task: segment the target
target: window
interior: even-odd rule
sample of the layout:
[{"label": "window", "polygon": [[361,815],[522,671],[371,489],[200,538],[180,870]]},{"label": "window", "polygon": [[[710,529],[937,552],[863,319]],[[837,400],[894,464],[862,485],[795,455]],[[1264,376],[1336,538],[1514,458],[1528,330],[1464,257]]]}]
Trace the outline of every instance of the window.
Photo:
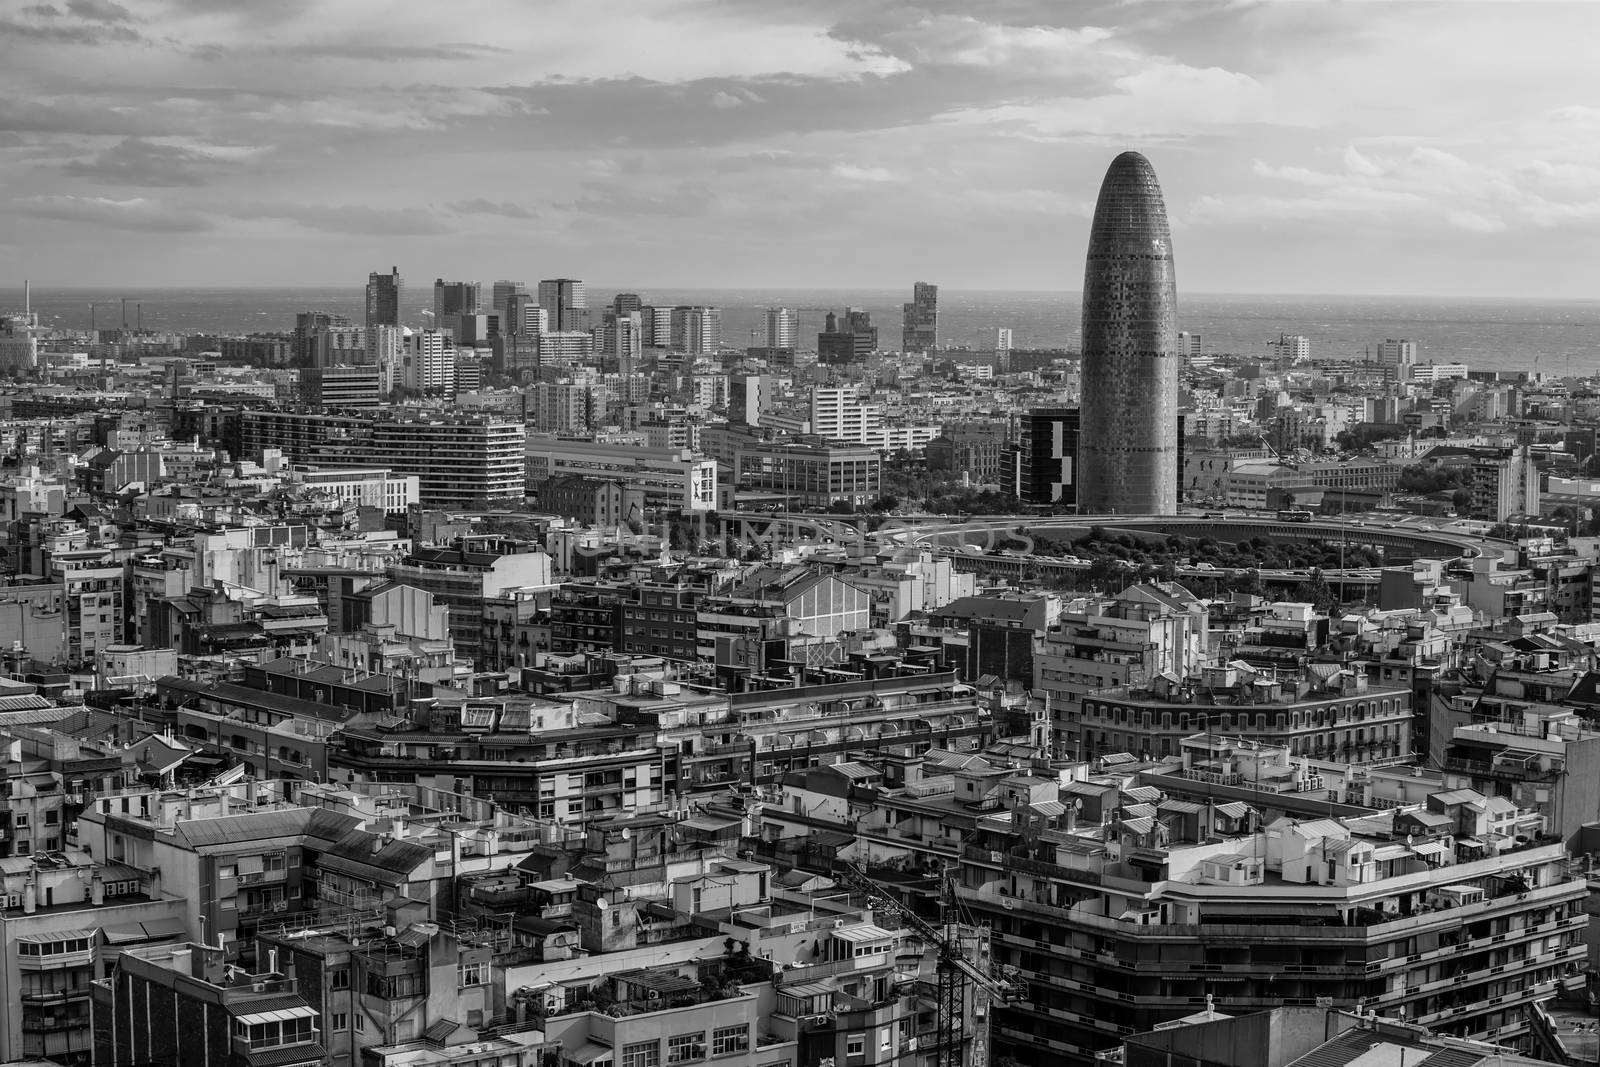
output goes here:
[{"label": "window", "polygon": [[347,1031],[349,1027],[348,1013],[332,1013],[330,1016],[330,1027],[332,1032],[339,1033]]},{"label": "window", "polygon": [[230,865],[218,867],[218,877],[222,879],[234,878],[236,874],[235,866]]},{"label": "window", "polygon": [[864,1036],[852,1036],[847,1038],[846,1051],[846,1056],[864,1056],[865,1040]]},{"label": "window", "polygon": [[335,968],[329,972],[329,989],[334,990],[349,990],[351,981],[351,970],[347,967]]},{"label": "window", "polygon": [[463,987],[486,985],[486,975],[487,967],[485,962],[476,962],[463,964],[458,967],[459,985]]},{"label": "window", "polygon": [[702,1031],[697,1033],[673,1036],[668,1038],[667,1047],[667,1064],[674,1064],[700,1061],[706,1057],[705,1035]]},{"label": "window", "polygon": [[354,1028],[357,1033],[363,1033],[365,1030],[364,1016],[356,1015],[354,1019]]},{"label": "window", "polygon": [[621,1067],[660,1067],[660,1049],[658,1041],[649,1041],[624,1046],[622,1052]]},{"label": "window", "polygon": [[719,1056],[746,1051],[749,1047],[748,1026],[735,1026],[715,1029],[712,1036],[712,1056]]},{"label": "window", "polygon": [[46,811],[44,821],[46,825],[56,825],[59,823],[60,811],[57,809]]},{"label": "window", "polygon": [[14,815],[13,823],[16,828],[27,828],[29,824],[29,816],[25,813],[18,813]]}]

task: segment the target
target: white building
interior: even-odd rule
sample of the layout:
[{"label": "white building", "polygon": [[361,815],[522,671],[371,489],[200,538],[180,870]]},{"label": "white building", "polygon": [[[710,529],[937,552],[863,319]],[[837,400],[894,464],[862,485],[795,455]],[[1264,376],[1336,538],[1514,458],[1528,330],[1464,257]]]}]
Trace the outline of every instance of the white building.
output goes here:
[{"label": "white building", "polygon": [[810,432],[829,440],[876,445],[881,436],[883,426],[881,406],[861,403],[859,391],[852,388],[829,388],[813,387],[811,403]]},{"label": "white building", "polygon": [[720,308],[705,306],[681,306],[671,309],[671,347],[690,355],[720,352],[721,344]]},{"label": "white building", "polygon": [[404,338],[402,383],[408,389],[422,394],[443,396],[453,394],[455,389],[456,365],[454,345],[447,333],[438,329],[425,329],[408,332]]},{"label": "white building", "polygon": [[644,492],[647,506],[709,512],[717,505],[717,461],[699,456],[687,449],[653,449],[635,444],[563,440],[543,435],[528,435],[526,450],[526,477],[529,488],[536,488],[552,477],[572,475],[613,479]]},{"label": "white building", "polygon": [[775,307],[766,309],[765,318],[764,344],[768,348],[793,348],[797,346],[798,330],[798,315],[793,309],[785,307]]},{"label": "white building", "polygon": [[388,513],[403,513],[411,504],[420,503],[419,478],[415,475],[396,476],[386,468],[344,468],[330,469],[297,464],[291,470],[287,479],[291,484],[331,494],[341,501],[367,507],[381,507]]},{"label": "white building", "polygon": [[1270,342],[1268,346],[1273,359],[1287,365],[1309,360],[1309,339],[1302,335],[1281,335],[1276,341]]}]

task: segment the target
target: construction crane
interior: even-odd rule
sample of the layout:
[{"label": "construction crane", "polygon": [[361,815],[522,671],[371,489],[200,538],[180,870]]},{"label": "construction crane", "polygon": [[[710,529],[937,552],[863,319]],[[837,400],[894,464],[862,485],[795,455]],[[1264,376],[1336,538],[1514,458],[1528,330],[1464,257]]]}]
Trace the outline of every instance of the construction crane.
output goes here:
[{"label": "construction crane", "polygon": [[[934,1067],[988,1067],[989,1059],[991,1006],[997,1001],[1005,1003],[1015,999],[1014,985],[990,971],[988,929],[957,922],[957,906],[952,874],[945,873],[941,896],[942,918],[938,926],[918,915],[855,864],[846,864],[841,873],[844,883],[868,896],[875,910],[889,911],[937,949],[936,1045]],[[976,940],[979,961],[970,960],[965,942]],[[973,1025],[968,1027],[967,985],[972,989],[970,1017]],[[964,1039],[971,1032],[970,1055],[963,1056]]]}]

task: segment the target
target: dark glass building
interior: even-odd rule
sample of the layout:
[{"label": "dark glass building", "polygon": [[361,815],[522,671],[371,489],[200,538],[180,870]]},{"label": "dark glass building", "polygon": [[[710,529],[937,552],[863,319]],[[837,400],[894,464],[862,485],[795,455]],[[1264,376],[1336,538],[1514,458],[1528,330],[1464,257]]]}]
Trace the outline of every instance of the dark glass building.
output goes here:
[{"label": "dark glass building", "polygon": [[1090,234],[1085,273],[1082,318],[1082,404],[1078,513],[1173,514],[1178,504],[1178,399],[1181,358],[1177,350],[1175,278],[1170,236],[1161,190],[1150,162],[1138,152],[1124,152],[1112,162],[1102,185]]},{"label": "dark glass building", "polygon": [[1075,407],[1033,409],[1021,416],[1018,431],[1020,454],[1019,496],[1024,504],[1034,507],[1050,507],[1070,511],[1078,501],[1076,470],[1080,438],[1080,410]]},{"label": "dark glass building", "polygon": [[918,282],[914,284],[913,301],[903,305],[902,351],[907,352],[920,352],[932,349],[937,346],[937,286],[926,282]]},{"label": "dark glass building", "polygon": [[370,273],[366,291],[366,326],[400,326],[400,311],[403,283],[397,267],[392,267],[390,274]]},{"label": "dark glass building", "polygon": [[823,329],[818,336],[818,362],[824,364],[864,363],[878,347],[878,329],[871,324],[870,313],[860,308],[847,308],[843,322],[833,311],[827,314]]}]

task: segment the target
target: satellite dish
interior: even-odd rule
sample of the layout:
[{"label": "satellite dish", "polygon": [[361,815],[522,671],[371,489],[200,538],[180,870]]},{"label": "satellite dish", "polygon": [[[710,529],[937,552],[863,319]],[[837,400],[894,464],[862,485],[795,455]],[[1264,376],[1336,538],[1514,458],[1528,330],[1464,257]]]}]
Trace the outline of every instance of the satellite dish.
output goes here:
[{"label": "satellite dish", "polygon": [[604,910],[609,907],[609,902],[603,897],[599,897],[596,902],[596,907],[601,910]]},{"label": "satellite dish", "polygon": [[632,835],[631,828],[625,826],[620,832],[620,838],[625,841],[630,840]]},{"label": "satellite dish", "polygon": [[1001,903],[1003,908],[1008,911],[1013,910],[1015,906],[1014,902],[1011,898],[1008,897],[1002,898]]}]

